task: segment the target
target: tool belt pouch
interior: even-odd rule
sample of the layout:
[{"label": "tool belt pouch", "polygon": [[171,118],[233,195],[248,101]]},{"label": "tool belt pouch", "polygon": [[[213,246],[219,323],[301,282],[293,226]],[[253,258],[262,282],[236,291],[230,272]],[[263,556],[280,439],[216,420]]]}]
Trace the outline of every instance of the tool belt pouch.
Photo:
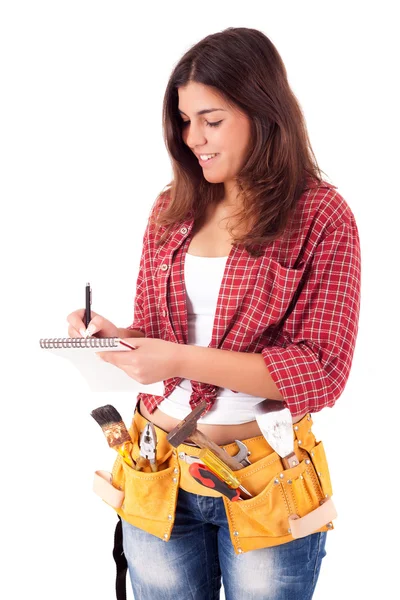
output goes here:
[{"label": "tool belt pouch", "polygon": [[[252,494],[252,498],[233,502],[222,495],[229,527],[231,541],[236,554],[260,548],[283,544],[315,532],[333,529],[332,521],[337,515],[331,498],[332,490],[328,466],[322,441],[317,442],[311,428],[313,423],[310,414],[293,426],[294,450],[300,464],[285,470],[280,456],[272,449],[262,435],[242,441],[249,447],[251,465],[235,471],[235,475],[242,485]],[[117,455],[110,477],[113,493],[101,496],[122,518],[133,525],[154,535],[165,541],[169,540],[174,523],[179,487],[196,494],[221,496],[219,492],[205,489],[189,475],[188,464],[182,461],[166,439],[167,433],[155,426],[157,438],[157,472],[152,472],[149,466],[138,472]],[[139,457],[139,437],[147,422],[136,410],[129,432],[133,441],[132,457],[136,461]],[[198,457],[200,449],[182,444],[179,448]],[[232,456],[237,452],[237,445],[233,443],[222,447]],[[115,500],[114,491],[120,494]]]},{"label": "tool belt pouch", "polygon": [[[166,439],[167,433],[159,428],[155,427],[157,438],[157,472],[152,472],[150,466],[146,466],[139,472],[125,462],[119,454],[115,460],[112,471],[112,486],[124,492],[123,502],[120,507],[114,505],[113,507],[121,518],[133,525],[150,533],[166,541],[169,539],[173,527],[179,487],[179,471],[178,460],[173,453],[173,449]],[[139,438],[147,422],[136,410],[129,431],[133,442],[132,457],[136,462],[140,455]]]},{"label": "tool belt pouch", "polygon": [[250,441],[258,440],[258,452],[264,446],[270,450],[261,458],[255,461],[249,466],[234,472],[241,484],[254,496],[250,499],[232,502],[224,496],[223,499],[229,524],[231,540],[237,554],[254,549],[282,544],[315,532],[333,529],[332,521],[337,515],[331,498],[332,490],[328,466],[322,441],[317,442],[311,430],[312,422],[311,415],[306,415],[303,419],[294,425],[294,451],[300,462],[297,466],[288,469],[284,469],[281,459],[269,446],[264,438],[254,438]]}]

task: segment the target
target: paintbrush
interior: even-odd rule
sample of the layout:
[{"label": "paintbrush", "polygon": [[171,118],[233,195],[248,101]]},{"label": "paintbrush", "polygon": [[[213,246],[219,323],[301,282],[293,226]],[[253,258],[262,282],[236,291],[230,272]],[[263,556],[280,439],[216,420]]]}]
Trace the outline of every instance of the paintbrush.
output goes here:
[{"label": "paintbrush", "polygon": [[132,439],[125,425],[119,412],[111,405],[107,405],[95,409],[90,413],[91,415],[101,427],[104,434],[107,440],[109,447],[115,449],[121,456],[128,465],[134,468],[135,464],[131,456],[132,445],[133,445]]}]

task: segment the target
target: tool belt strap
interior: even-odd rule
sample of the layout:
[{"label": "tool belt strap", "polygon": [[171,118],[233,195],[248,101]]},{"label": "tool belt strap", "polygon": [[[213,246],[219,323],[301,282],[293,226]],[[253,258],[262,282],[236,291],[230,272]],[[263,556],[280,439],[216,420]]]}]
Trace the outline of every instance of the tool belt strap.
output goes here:
[{"label": "tool belt strap", "polygon": [[126,587],[127,561],[123,549],[122,522],[121,518],[118,514],[118,523],[117,523],[114,535],[114,543],[113,556],[116,563],[116,596],[117,600],[126,600]]}]

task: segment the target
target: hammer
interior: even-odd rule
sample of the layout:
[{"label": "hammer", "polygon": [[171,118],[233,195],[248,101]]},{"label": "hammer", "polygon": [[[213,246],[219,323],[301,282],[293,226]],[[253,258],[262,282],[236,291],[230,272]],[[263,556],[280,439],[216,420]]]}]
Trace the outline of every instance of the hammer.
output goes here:
[{"label": "hammer", "polygon": [[219,457],[231,470],[238,470],[243,468],[242,464],[231,456],[196,428],[197,422],[207,405],[206,401],[204,400],[182,421],[172,430],[169,433],[166,438],[170,444],[176,448],[187,439],[189,439],[196,443],[201,448],[208,448],[213,451],[215,455]]}]

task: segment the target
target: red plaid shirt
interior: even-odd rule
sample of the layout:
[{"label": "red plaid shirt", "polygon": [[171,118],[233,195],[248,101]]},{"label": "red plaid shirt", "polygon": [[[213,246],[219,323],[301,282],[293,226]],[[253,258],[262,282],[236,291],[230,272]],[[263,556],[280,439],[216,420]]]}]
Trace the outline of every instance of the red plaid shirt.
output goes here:
[{"label": "red plaid shirt", "polygon": [[[354,215],[346,202],[333,185],[309,181],[309,186],[304,191],[297,205],[290,234],[265,246],[262,257],[251,257],[243,247],[233,246],[228,257],[218,299],[211,340],[209,347],[241,352],[261,353],[271,376],[286,402],[293,416],[318,411],[327,406],[333,406],[342,393],[349,375],[357,336],[360,305],[361,261],[359,237]],[[187,220],[175,226],[168,239],[157,248],[155,244],[155,227],[148,223],[144,236],[134,307],[134,322],[127,328],[141,330],[146,336],[186,344],[188,333],[184,271],[185,254],[189,246],[194,220],[190,214]],[[191,408],[196,407],[202,398],[207,400],[207,412],[211,409],[219,387],[192,380]],[[164,381],[164,397],[140,392],[137,400],[142,399],[150,413],[174,390],[183,378],[173,377]],[[170,197],[167,190],[154,203],[152,212],[161,210]]]}]

